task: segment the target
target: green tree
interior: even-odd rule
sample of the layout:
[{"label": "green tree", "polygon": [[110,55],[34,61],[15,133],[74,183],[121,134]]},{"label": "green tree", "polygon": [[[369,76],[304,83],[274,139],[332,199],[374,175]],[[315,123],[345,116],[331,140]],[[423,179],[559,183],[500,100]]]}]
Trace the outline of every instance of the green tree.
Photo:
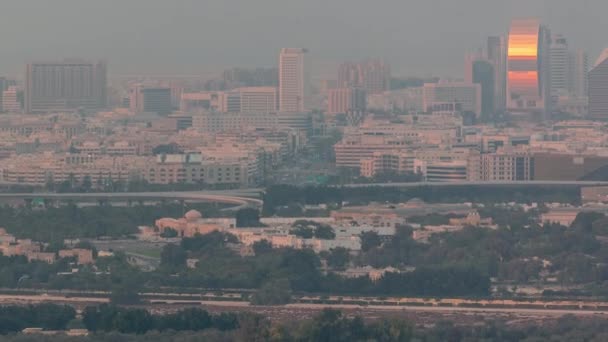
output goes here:
[{"label": "green tree", "polygon": [[239,327],[235,333],[236,341],[241,342],[264,342],[269,341],[270,327],[271,325],[269,320],[263,316],[251,313],[242,313],[239,317]]},{"label": "green tree", "polygon": [[152,151],[154,155],[163,154],[176,154],[184,152],[179,148],[178,144],[173,143],[171,144],[164,144],[158,145],[152,149],[154,150]]},{"label": "green tree", "polygon": [[336,270],[344,270],[347,266],[350,261],[350,252],[347,248],[339,247],[330,250],[326,258],[328,266],[329,266]]},{"label": "green tree", "polygon": [[161,265],[165,267],[172,268],[182,268],[186,266],[187,256],[187,252],[181,246],[173,244],[168,244],[163,247],[161,254]]},{"label": "green tree", "polygon": [[292,234],[305,239],[310,239],[314,237],[314,232],[313,228],[309,227],[305,227],[299,226],[295,228],[291,230],[290,229],[290,234]]},{"label": "green tree", "polygon": [[384,341],[407,342],[413,340],[413,327],[409,322],[397,319],[382,319],[382,320],[372,323],[368,329],[370,330],[369,335],[373,337],[374,340],[379,341]]},{"label": "green tree", "polygon": [[175,229],[171,228],[165,228],[163,232],[160,235],[160,237],[165,238],[174,238],[178,236],[178,232]]},{"label": "green tree", "polygon": [[319,225],[315,230],[314,235],[316,238],[326,240],[331,240],[335,239],[336,235],[332,227],[328,225]]},{"label": "green tree", "polygon": [[374,231],[365,231],[360,235],[361,241],[361,248],[363,252],[367,252],[372,249],[380,246],[382,242],[378,233]]},{"label": "green tree", "polygon": [[91,175],[85,175],[82,182],[82,187],[84,191],[84,192],[88,192],[91,190],[92,186],[92,180],[90,176]]},{"label": "green tree", "polygon": [[291,290],[289,282],[287,279],[280,279],[276,280],[272,280],[263,285],[263,286],[252,295],[251,299],[251,303],[255,305],[281,305],[288,304],[291,300]]},{"label": "green tree", "polygon": [[237,227],[261,227],[264,225],[260,221],[260,214],[258,210],[253,208],[245,208],[243,209],[239,209],[236,213],[235,218],[236,216],[236,223]]},{"label": "green tree", "polygon": [[253,245],[253,249],[256,256],[262,254],[271,252],[273,248],[272,243],[271,243],[267,240],[263,239],[263,240],[255,242]]}]

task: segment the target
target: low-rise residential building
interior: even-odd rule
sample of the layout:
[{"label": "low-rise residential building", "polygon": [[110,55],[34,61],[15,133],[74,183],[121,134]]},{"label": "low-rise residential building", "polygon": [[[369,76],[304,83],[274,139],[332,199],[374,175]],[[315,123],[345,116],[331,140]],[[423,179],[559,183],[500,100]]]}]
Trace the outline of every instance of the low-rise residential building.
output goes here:
[{"label": "low-rise residential building", "polygon": [[40,261],[45,262],[51,264],[55,262],[56,260],[56,254],[54,253],[38,252],[31,252],[26,254],[28,261]]},{"label": "low-rise residential building", "polygon": [[235,187],[246,187],[250,184],[254,184],[256,180],[256,174],[250,174],[250,168],[251,164],[256,165],[255,161],[251,162],[247,159],[234,160],[232,159],[217,159],[207,158],[203,159],[203,155],[199,153],[187,153],[183,154],[165,154],[157,155],[154,161],[150,161],[147,166],[143,177],[151,184],[164,184],[181,183],[192,184],[197,183],[211,185],[219,185]]},{"label": "low-rise residential building", "polygon": [[198,234],[207,234],[216,231],[223,231],[227,229],[234,228],[236,225],[236,220],[231,218],[220,218],[204,219],[201,213],[195,210],[190,210],[185,214],[183,218],[173,219],[175,218],[163,218],[156,220],[155,225],[158,229],[158,234],[163,234],[166,230],[171,229],[175,230],[179,237],[192,237]]},{"label": "low-rise residential building", "polygon": [[[348,278],[355,278],[368,277],[374,282],[379,280],[387,273],[401,273],[400,270],[393,267],[389,267],[381,269],[374,268],[370,266],[363,266],[365,267],[350,268],[342,272],[337,273]],[[415,269],[409,269],[406,271],[412,271]]]},{"label": "low-rise residential building", "polygon": [[60,258],[66,258],[75,257],[79,265],[90,264],[94,263],[93,256],[93,251],[88,249],[77,248],[75,249],[70,249],[60,250],[58,254]]},{"label": "low-rise residential building", "polygon": [[451,225],[458,226],[456,225],[464,226],[487,227],[494,227],[492,217],[484,218],[481,217],[478,211],[472,210],[466,217],[462,218],[451,218],[448,223]]},{"label": "low-rise residential building", "polygon": [[146,162],[146,157],[112,157],[106,156],[98,158],[80,156],[76,157],[70,154],[45,153],[41,154],[34,154],[22,155],[0,161],[0,182],[7,184],[45,185],[51,182],[55,183],[68,182],[81,182],[86,178],[90,179],[92,185],[101,184],[108,182],[125,182],[134,177],[138,177],[143,169]]},{"label": "low-rise residential building", "polygon": [[545,223],[552,224],[556,223],[569,228],[581,211],[580,209],[576,208],[556,208],[549,211],[545,213],[542,213],[540,219],[541,223]]}]

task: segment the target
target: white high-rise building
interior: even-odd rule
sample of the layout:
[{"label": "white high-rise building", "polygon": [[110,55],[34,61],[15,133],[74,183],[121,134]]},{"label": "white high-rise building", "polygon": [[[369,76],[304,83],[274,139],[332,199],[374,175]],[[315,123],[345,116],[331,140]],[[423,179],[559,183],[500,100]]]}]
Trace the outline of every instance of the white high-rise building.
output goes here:
[{"label": "white high-rise building", "polygon": [[589,67],[588,56],[586,52],[579,49],[570,53],[570,70],[571,74],[570,79],[570,92],[574,97],[579,98],[584,98],[588,96],[588,77]]},{"label": "white high-rise building", "polygon": [[18,98],[18,94],[19,90],[17,86],[10,86],[7,90],[3,91],[2,96],[2,111],[12,113],[17,113],[21,112],[21,104]]},{"label": "white high-rise building", "polygon": [[305,71],[305,55],[308,50],[301,48],[283,48],[280,53],[279,64],[279,111],[287,113],[293,113],[302,112],[306,109],[304,104],[306,93],[306,89],[307,85]]},{"label": "white high-rise building", "polygon": [[566,38],[561,35],[553,35],[550,50],[550,66],[551,74],[550,78],[551,82],[551,96],[555,97],[562,96],[566,96],[569,94],[570,82],[570,55]]}]

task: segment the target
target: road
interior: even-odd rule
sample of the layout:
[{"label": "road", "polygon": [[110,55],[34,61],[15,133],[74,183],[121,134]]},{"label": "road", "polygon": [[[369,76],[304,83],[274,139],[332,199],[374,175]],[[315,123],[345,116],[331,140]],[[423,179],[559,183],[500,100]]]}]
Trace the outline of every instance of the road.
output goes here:
[{"label": "road", "polygon": [[[398,312],[412,312],[453,313],[500,314],[518,314],[552,316],[561,316],[569,314],[576,315],[597,315],[608,316],[608,311],[589,309],[558,309],[536,308],[497,308],[493,307],[485,308],[450,306],[417,306],[371,305],[337,304],[316,304],[294,303],[278,307],[287,309],[319,311],[328,308],[343,310],[350,310]],[[108,298],[103,296],[97,297],[84,295],[80,296],[53,294],[32,295],[6,294],[0,296],[0,304],[25,304],[51,302],[56,303],[69,303],[83,305],[95,305],[109,302]],[[182,300],[150,299],[148,304],[153,305],[191,306],[196,305],[227,308],[236,311],[254,307],[249,302],[224,300]]]},{"label": "road", "polygon": [[[107,200],[111,201],[144,200],[159,200],[164,199],[169,200],[208,201],[231,204],[260,206],[264,203],[260,198],[265,190],[264,188],[248,188],[243,189],[216,191],[178,191],[156,192],[128,192],[106,193],[0,193],[0,199],[38,199],[61,200]],[[396,183],[378,183],[333,185],[333,187],[340,188],[394,187],[403,188],[428,187],[455,187],[470,186],[474,187],[493,186],[608,186],[608,181],[490,181],[482,181],[470,182],[452,182],[448,183],[428,182]]]},{"label": "road", "polygon": [[261,189],[244,189],[242,190],[216,191],[186,191],[164,192],[128,192],[106,193],[0,193],[0,199],[15,200],[37,199],[52,200],[94,201],[143,201],[166,200],[176,200],[223,203],[236,205],[233,209],[238,209],[244,207],[251,206],[258,207],[262,205],[263,201],[259,198]]},{"label": "road", "polygon": [[[25,200],[30,199],[86,201],[142,201],[175,200],[224,203],[236,205],[225,210],[236,210],[246,207],[260,207],[264,204],[261,197],[266,189],[260,188],[243,189],[218,191],[179,191],[157,192],[129,192],[107,193],[0,193],[0,199],[11,200]],[[495,182],[463,182],[441,183],[420,182],[406,183],[378,183],[333,185],[338,188],[368,188],[375,187],[398,188],[434,187],[462,187],[469,186],[473,187],[494,186],[570,186],[608,186],[608,182],[600,181],[520,181],[512,182],[499,181]]]},{"label": "road", "polygon": [[608,186],[608,182],[604,181],[474,181],[464,181],[462,182],[423,182],[401,183],[380,183],[358,184],[347,184],[341,185],[341,187],[350,188],[383,187],[397,187],[404,188],[427,187],[439,187],[478,186]]}]

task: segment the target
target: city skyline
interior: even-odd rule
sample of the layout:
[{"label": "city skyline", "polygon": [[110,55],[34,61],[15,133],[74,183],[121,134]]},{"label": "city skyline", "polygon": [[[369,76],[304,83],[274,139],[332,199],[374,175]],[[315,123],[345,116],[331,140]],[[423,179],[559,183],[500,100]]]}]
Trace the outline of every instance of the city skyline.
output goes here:
[{"label": "city skyline", "polygon": [[[304,46],[310,49],[313,77],[330,73],[340,61],[382,56],[390,63],[396,75],[463,77],[457,58],[461,58],[463,50],[476,47],[485,36],[506,34],[511,18],[534,15],[555,32],[565,34],[573,48],[587,50],[593,60],[608,44],[603,37],[591,34],[607,28],[601,17],[608,5],[597,0],[574,3],[570,1],[540,1],[531,3],[518,0],[504,2],[473,0],[436,4],[417,1],[401,4],[390,1],[381,6],[355,1],[345,7],[341,0],[319,7],[316,1],[289,5],[269,0],[263,1],[269,5],[211,1],[203,3],[183,0],[179,6],[166,2],[145,1],[151,9],[145,16],[136,11],[141,0],[132,1],[128,4],[120,3],[122,10],[116,12],[115,0],[84,5],[72,0],[60,0],[44,10],[50,14],[40,18],[28,12],[28,1],[6,4],[6,10],[0,16],[0,38],[5,42],[0,72],[10,76],[19,76],[22,64],[43,58],[51,60],[65,57],[104,58],[112,65],[112,75],[139,74],[206,74],[218,69],[233,66],[276,66],[275,50],[285,46]],[[216,13],[218,18],[229,14],[235,23],[229,27],[206,13]],[[27,15],[32,25],[14,21]],[[440,20],[435,20],[438,13],[451,13]],[[93,18],[81,13],[97,13]],[[371,27],[363,22],[375,22]],[[264,39],[250,39],[261,35]]]},{"label": "city skyline", "polygon": [[129,340],[138,341],[499,341],[608,341],[608,41],[602,33],[606,28],[607,0],[331,0],[125,0],[5,0],[0,13],[0,168],[0,340],[21,341]]}]

